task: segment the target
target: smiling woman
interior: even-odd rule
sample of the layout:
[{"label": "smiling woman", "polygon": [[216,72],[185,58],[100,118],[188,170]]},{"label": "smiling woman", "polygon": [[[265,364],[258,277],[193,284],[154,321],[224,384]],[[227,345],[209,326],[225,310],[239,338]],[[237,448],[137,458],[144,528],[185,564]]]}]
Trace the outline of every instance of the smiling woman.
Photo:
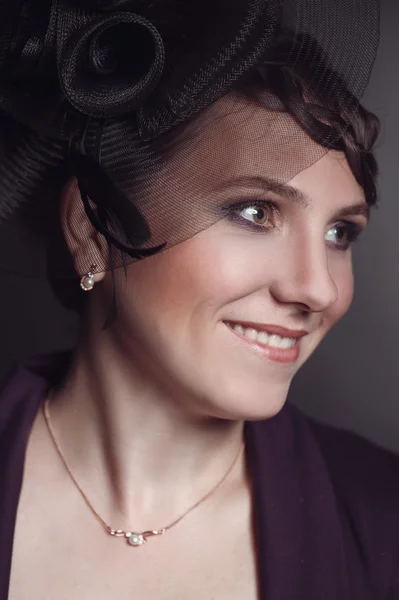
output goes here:
[{"label": "smiling woman", "polygon": [[[230,123],[238,135],[240,155],[234,145],[217,144],[217,135],[207,166],[209,193],[226,215],[202,232],[162,253],[127,267],[127,278],[124,270],[117,270],[114,281],[118,296],[118,319],[109,331],[102,334],[102,345],[110,335],[109,349],[103,358],[96,357],[94,363],[106,365],[115,351],[115,334],[121,357],[134,357],[133,364],[153,382],[164,380],[163,373],[173,390],[172,397],[189,395],[192,399],[183,403],[190,412],[227,419],[263,419],[271,416],[283,407],[291,380],[328,331],[347,310],[352,299],[353,283],[350,245],[367,223],[368,204],[343,155],[332,151],[292,179],[290,184],[259,185],[262,174],[269,169],[266,151],[262,160],[267,129],[245,143],[237,130],[241,125]],[[96,283],[102,282],[92,299],[90,317],[95,328],[100,328],[106,317],[113,279],[104,273],[93,276]],[[64,196],[64,209],[72,222],[79,222],[83,217],[82,205],[75,202],[73,190]],[[190,196],[200,200],[203,194],[203,171],[196,177],[195,171],[190,178]],[[172,178],[163,185],[164,194],[171,194],[178,182]],[[214,172],[211,166],[222,154],[225,167]],[[84,242],[74,235],[76,244],[71,253],[78,254]],[[198,163],[196,147],[189,156],[189,162]],[[233,173],[245,173],[245,179],[232,180]],[[256,162],[248,159],[251,155],[259,157]],[[74,210],[82,212],[78,217],[71,214]]]},{"label": "smiling woman", "polygon": [[[393,600],[399,597],[399,459],[351,434],[331,429],[307,419],[285,403],[292,378],[351,304],[353,289],[351,247],[368,223],[370,208],[376,201],[374,145],[379,129],[378,119],[358,104],[374,59],[378,32],[378,5],[374,0],[326,1],[141,2],[55,0],[44,15],[42,3],[24,2],[4,14],[0,74],[3,156],[0,165],[0,215],[35,230],[48,245],[49,276],[62,301],[75,305],[81,316],[81,337],[72,354],[24,360],[9,377],[0,394],[0,600],[48,600],[58,597],[99,600],[140,593],[144,600],[179,598],[337,600]],[[5,223],[1,232],[15,247],[1,261],[23,272],[29,250]]]}]

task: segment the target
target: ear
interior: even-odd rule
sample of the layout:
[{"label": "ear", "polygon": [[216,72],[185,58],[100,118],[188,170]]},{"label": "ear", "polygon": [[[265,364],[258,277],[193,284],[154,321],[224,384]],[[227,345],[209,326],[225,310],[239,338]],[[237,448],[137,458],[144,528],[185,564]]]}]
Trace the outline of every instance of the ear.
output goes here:
[{"label": "ear", "polygon": [[96,272],[94,265],[101,265],[101,270],[108,262],[108,247],[105,239],[95,229],[89,219],[85,211],[78,184],[76,178],[71,178],[67,183],[63,191],[60,204],[60,213],[61,225],[67,246],[74,262],[75,269],[79,276],[83,276],[92,270],[96,284],[105,277],[105,272]]}]

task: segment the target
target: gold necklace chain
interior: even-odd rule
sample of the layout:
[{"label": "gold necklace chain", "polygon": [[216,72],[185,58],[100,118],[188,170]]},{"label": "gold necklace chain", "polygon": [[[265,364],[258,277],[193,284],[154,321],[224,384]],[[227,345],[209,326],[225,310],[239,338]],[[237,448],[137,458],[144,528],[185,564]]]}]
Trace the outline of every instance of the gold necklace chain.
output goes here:
[{"label": "gold necklace chain", "polygon": [[109,535],[116,537],[122,537],[126,539],[129,545],[136,547],[143,545],[150,537],[162,535],[167,531],[176,525],[186,516],[204,502],[220,488],[226,480],[232,471],[242,454],[245,446],[243,443],[229,468],[219,482],[213,487],[193,505],[186,510],[183,514],[161,529],[151,530],[142,532],[126,531],[119,529],[114,529],[104,520],[93,506],[85,493],[73,474],[66,458],[56,438],[53,426],[51,421],[49,407],[49,398],[47,398],[43,404],[43,410],[45,419],[50,436],[59,455],[72,481],[80,493],[87,506]]}]

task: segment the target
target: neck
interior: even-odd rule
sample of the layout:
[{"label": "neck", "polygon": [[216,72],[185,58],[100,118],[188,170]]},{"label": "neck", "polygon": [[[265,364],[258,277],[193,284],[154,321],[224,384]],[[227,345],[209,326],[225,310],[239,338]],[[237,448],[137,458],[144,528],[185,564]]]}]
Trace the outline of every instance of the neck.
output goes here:
[{"label": "neck", "polygon": [[[79,346],[65,385],[56,393],[51,408],[51,418],[57,439],[77,480],[98,510],[118,522],[142,524],[143,529],[171,521],[195,503],[221,480],[239,452],[243,436],[243,423],[208,417],[200,412],[201,400],[157,377],[140,363],[115,350],[115,346],[109,341],[101,344],[83,343]],[[245,479],[244,459],[240,458],[223,485],[224,493]]]}]

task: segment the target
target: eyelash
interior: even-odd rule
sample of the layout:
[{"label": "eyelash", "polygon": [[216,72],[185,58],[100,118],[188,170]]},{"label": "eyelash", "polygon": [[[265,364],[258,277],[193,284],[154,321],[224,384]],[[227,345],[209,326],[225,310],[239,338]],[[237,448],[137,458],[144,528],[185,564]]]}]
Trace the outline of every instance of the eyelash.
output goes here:
[{"label": "eyelash", "polygon": [[[266,233],[274,228],[263,225],[259,225],[244,218],[238,214],[247,208],[258,207],[262,207],[272,211],[274,215],[279,214],[279,208],[274,202],[265,200],[251,200],[224,207],[223,208],[228,219],[248,229],[257,233]],[[328,246],[338,251],[345,252],[358,240],[363,228],[359,224],[349,221],[341,221],[332,225],[328,231],[337,228],[343,228],[347,236],[348,240],[347,244],[341,245],[327,242]]]},{"label": "eyelash", "polygon": [[342,228],[345,230],[348,240],[346,244],[341,245],[327,242],[328,245],[334,249],[343,252],[348,250],[358,239],[363,230],[361,226],[355,223],[348,221],[342,221],[333,225],[329,230],[336,228]]},{"label": "eyelash", "polygon": [[261,207],[270,210],[274,214],[278,214],[279,212],[278,206],[274,202],[263,200],[252,200],[250,201],[246,201],[225,207],[224,210],[228,219],[238,223],[238,224],[258,233],[264,233],[271,228],[263,225],[258,225],[240,216],[239,213],[248,208],[257,207]]}]

